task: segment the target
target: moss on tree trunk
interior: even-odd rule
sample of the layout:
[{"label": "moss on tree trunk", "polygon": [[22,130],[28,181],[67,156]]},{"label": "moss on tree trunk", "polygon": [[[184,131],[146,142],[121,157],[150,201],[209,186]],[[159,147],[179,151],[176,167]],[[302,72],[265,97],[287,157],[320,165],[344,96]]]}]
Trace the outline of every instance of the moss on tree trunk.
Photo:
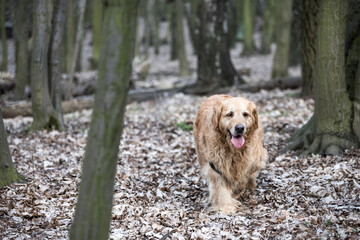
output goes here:
[{"label": "moss on tree trunk", "polygon": [[255,46],[253,38],[254,29],[255,11],[255,2],[257,1],[249,0],[244,0],[243,3],[243,13],[244,33],[244,48],[242,54],[243,55],[250,55],[254,53],[256,49],[255,50]]},{"label": "moss on tree trunk", "polygon": [[357,135],[353,127],[355,122],[353,117],[359,114],[359,109],[354,108],[347,92],[345,70],[345,36],[347,9],[347,1],[339,0],[322,0],[320,6],[317,41],[316,58],[316,79],[314,91],[315,105],[314,114],[312,118],[303,128],[298,131],[292,139],[291,144],[284,149],[300,149],[306,152],[321,154],[340,154],[345,148],[358,147]]},{"label": "moss on tree trunk", "polygon": [[276,10],[277,14],[276,27],[275,36],[276,34],[276,49],[273,61],[272,73],[271,75],[273,79],[282,78],[288,76],[289,59],[290,39],[291,20],[292,8],[292,0],[283,0],[278,3]]},{"label": "moss on tree trunk", "polygon": [[3,121],[1,110],[0,111],[0,188],[9,184],[19,182],[25,182],[25,178],[18,173],[15,168],[12,161],[9,147],[8,145],[6,133]]},{"label": "moss on tree trunk", "polygon": [[183,1],[181,0],[177,0],[175,1],[176,15],[176,29],[177,41],[176,39],[177,45],[177,49],[179,64],[179,72],[181,76],[186,76],[190,74],[188,63],[185,46],[184,32],[183,19]]},{"label": "moss on tree trunk", "polygon": [[80,191],[76,207],[75,215],[70,235],[70,239],[85,239],[89,240],[94,239],[108,239],[111,216],[112,202],[114,181],[120,140],[123,127],[123,121],[131,74],[131,69],[132,59],[135,41],[136,21],[138,1],[132,0],[108,0],[104,6],[104,27],[97,84],[97,91],[95,97],[95,103],[90,126],[83,165],[82,178],[80,186]]}]

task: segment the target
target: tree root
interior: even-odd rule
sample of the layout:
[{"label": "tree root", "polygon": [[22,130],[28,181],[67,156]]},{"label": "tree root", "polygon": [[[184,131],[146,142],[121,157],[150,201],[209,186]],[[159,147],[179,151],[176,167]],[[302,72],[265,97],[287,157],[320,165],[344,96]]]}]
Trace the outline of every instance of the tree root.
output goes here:
[{"label": "tree root", "polygon": [[314,130],[314,122],[313,117],[300,129],[290,138],[290,142],[285,148],[280,151],[280,153],[284,153],[289,150],[295,151],[300,150],[300,155],[306,155],[312,153],[316,154],[335,155],[341,154],[345,150],[353,147],[357,147],[356,141],[350,140],[336,135],[331,133],[321,134],[316,134]]}]

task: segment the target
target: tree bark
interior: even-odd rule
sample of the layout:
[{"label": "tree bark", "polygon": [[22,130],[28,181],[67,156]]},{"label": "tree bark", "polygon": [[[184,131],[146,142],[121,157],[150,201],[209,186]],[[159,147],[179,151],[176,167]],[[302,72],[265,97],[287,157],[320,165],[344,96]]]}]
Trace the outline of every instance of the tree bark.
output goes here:
[{"label": "tree bark", "polygon": [[275,30],[276,40],[276,49],[273,61],[272,74],[273,79],[285,77],[288,75],[289,58],[290,38],[291,21],[292,5],[292,0],[283,0],[279,3],[278,3],[276,11],[277,11],[276,32]]},{"label": "tree bark", "polygon": [[94,0],[93,3],[92,27],[93,47],[93,68],[96,69],[98,65],[100,54],[100,48],[102,31],[103,17],[103,7],[102,0]]},{"label": "tree bark", "polygon": [[84,26],[84,17],[86,6],[86,0],[80,0],[79,3],[79,19],[78,23],[77,28],[75,43],[73,57],[71,60],[71,66],[68,78],[67,89],[65,93],[65,99],[70,99],[73,86],[73,80],[78,57],[79,55],[79,51],[81,47],[80,45],[83,34]]},{"label": "tree bark", "polygon": [[213,92],[216,88],[222,87],[231,86],[235,83],[243,83],[243,81],[237,73],[232,63],[230,56],[230,46],[228,27],[228,17],[229,1],[216,1],[218,0],[207,1],[201,0],[198,5],[197,14],[197,20],[199,23],[197,43],[196,50],[198,60],[197,75],[198,77],[195,86],[188,87],[184,92],[196,94],[205,94],[209,92]]},{"label": "tree bark", "polygon": [[114,181],[119,146],[123,125],[123,121],[127,96],[130,82],[132,57],[133,55],[136,26],[136,18],[138,1],[134,0],[108,0],[104,6],[104,31],[101,52],[94,111],[92,116],[84,160],[82,178],[80,186],[80,191],[76,208],[74,221],[70,233],[70,239],[108,239],[111,216],[112,201]]},{"label": "tree bark", "polygon": [[177,11],[176,6],[174,2],[171,2],[170,5],[170,35],[171,39],[170,44],[171,49],[170,56],[170,60],[174,60],[178,59],[178,48],[177,50],[178,42],[177,44],[178,39],[176,33],[177,33],[176,29],[177,29],[176,13]]},{"label": "tree bark", "polygon": [[255,1],[251,0],[244,0],[243,3],[244,4],[243,9],[243,15],[244,21],[243,19],[244,27],[244,48],[242,54],[243,55],[250,55],[254,53],[256,51],[254,42],[253,37],[254,30],[255,10]]},{"label": "tree bark", "polygon": [[292,9],[291,23],[290,32],[290,42],[289,61],[289,65],[292,66],[296,66],[300,64],[301,54],[301,36],[300,38],[301,32],[301,26],[302,24],[301,19],[302,3],[305,1],[301,0],[293,0]]},{"label": "tree bark", "polygon": [[269,54],[271,51],[271,42],[272,44],[274,38],[275,20],[275,10],[276,12],[275,0],[269,0],[265,1],[264,22],[261,39],[261,48],[260,52],[263,54]]},{"label": "tree bark", "polygon": [[60,69],[61,47],[63,37],[64,29],[66,18],[66,0],[55,0],[54,5],[54,14],[52,22],[52,30],[49,50],[50,48],[49,57],[49,67],[50,71],[49,77],[51,102],[57,114],[57,118],[61,129],[65,128],[62,112],[61,103],[61,91],[60,87],[61,75]]},{"label": "tree bark", "polygon": [[58,118],[58,114],[53,107],[50,98],[48,80],[48,53],[51,28],[51,22],[53,10],[53,0],[46,1],[36,0],[34,2],[34,12],[33,35],[33,51],[31,65],[31,84],[32,100],[33,122],[31,128],[33,130],[47,129],[55,127],[57,129],[61,129],[62,127],[61,123]]},{"label": "tree bark", "polygon": [[319,5],[319,0],[303,0],[302,2],[301,19],[302,23],[301,28],[301,66],[303,82],[302,87],[302,96],[313,96],[313,87],[315,80],[316,56],[316,44],[317,28]]},{"label": "tree bark", "polygon": [[7,38],[5,28],[5,0],[1,0],[1,8],[0,21],[0,25],[1,31],[0,29],[1,34],[2,50],[2,61],[1,70],[6,72],[7,70],[7,55],[8,57],[7,50]]},{"label": "tree bark", "polygon": [[28,8],[29,4],[28,1],[19,0],[15,0],[12,6],[13,13],[14,32],[14,36],[16,44],[16,71],[15,76],[16,80],[16,84],[14,92],[14,96],[15,100],[22,100],[26,98],[25,88],[29,80],[28,80],[30,75],[29,68],[29,61],[28,61],[30,53],[28,46],[29,34],[29,19]]},{"label": "tree bark", "polygon": [[353,130],[354,119],[353,116],[358,114],[359,110],[354,108],[347,91],[345,73],[345,37],[346,21],[348,2],[341,0],[322,0],[320,4],[317,41],[316,62],[316,80],[314,90],[315,107],[313,118],[293,136],[292,143],[284,149],[302,149],[305,153],[328,154],[340,154],[345,148],[358,147],[356,136]]},{"label": "tree bark", "polygon": [[24,177],[19,174],[16,170],[13,164],[7,139],[6,132],[4,125],[1,110],[0,108],[0,188],[8,185],[12,183],[20,182],[24,182],[26,181]]},{"label": "tree bark", "polygon": [[188,63],[185,46],[184,32],[183,19],[183,1],[181,0],[175,0],[176,18],[176,29],[177,41],[176,39],[179,64],[179,72],[180,76],[186,76],[190,74]]}]

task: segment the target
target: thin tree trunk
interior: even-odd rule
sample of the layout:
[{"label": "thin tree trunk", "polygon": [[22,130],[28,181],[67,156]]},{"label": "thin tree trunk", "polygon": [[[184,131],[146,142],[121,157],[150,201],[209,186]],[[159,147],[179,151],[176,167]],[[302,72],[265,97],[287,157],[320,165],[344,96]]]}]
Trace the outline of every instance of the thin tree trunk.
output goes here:
[{"label": "thin tree trunk", "polygon": [[72,64],[72,60],[74,55],[74,51],[75,31],[75,22],[76,24],[74,13],[75,6],[74,1],[76,0],[69,0],[67,1],[66,20],[66,73],[70,75]]},{"label": "thin tree trunk", "polygon": [[176,14],[176,22],[177,48],[179,63],[179,70],[180,76],[186,76],[190,74],[188,63],[185,46],[184,32],[183,19],[183,1],[181,0],[176,0],[175,3],[175,8],[177,9]]},{"label": "thin tree trunk", "polygon": [[16,74],[15,72],[16,83],[14,93],[14,98],[17,100],[21,100],[26,98],[25,89],[26,86],[29,81],[28,79],[30,74],[29,71],[29,61],[28,61],[30,53],[28,46],[29,32],[29,26],[28,1],[19,0],[15,0],[12,6],[13,13],[14,33],[15,40],[16,44]]},{"label": "thin tree trunk", "polygon": [[104,28],[97,85],[97,90],[95,98],[95,105],[90,126],[83,166],[82,179],[80,186],[80,190],[73,223],[70,234],[70,240],[74,239],[79,240],[84,239],[89,240],[108,239],[110,225],[114,179],[116,171],[116,166],[120,140],[122,132],[126,101],[130,82],[132,58],[133,54],[136,26],[137,6],[139,1],[133,0],[113,0],[104,5]]},{"label": "thin tree trunk", "polygon": [[196,52],[198,42],[197,39],[198,35],[196,31],[198,28],[196,20],[196,16],[198,1],[194,1],[190,0],[187,2],[186,3],[185,11],[185,15],[187,22],[189,30],[191,42],[192,42],[193,50]]},{"label": "thin tree trunk", "polygon": [[290,36],[290,41],[289,62],[289,66],[296,66],[300,64],[301,54],[301,24],[302,26],[301,18],[301,14],[302,8],[301,4],[305,1],[303,0],[293,0],[292,15],[291,19]]},{"label": "thin tree trunk", "polygon": [[277,4],[277,13],[276,32],[275,30],[276,38],[276,49],[273,61],[272,74],[271,74],[273,79],[286,77],[288,74],[289,61],[290,39],[291,22],[292,4],[293,0],[283,0]]},{"label": "thin tree trunk", "polygon": [[244,21],[243,19],[244,25],[244,48],[242,54],[243,55],[250,55],[254,53],[255,51],[255,46],[253,38],[254,27],[255,11],[255,1],[251,0],[244,0],[243,3],[244,4],[243,9],[243,15]]},{"label": "thin tree trunk", "polygon": [[177,11],[175,3],[170,3],[170,24],[169,24],[171,36],[171,42],[170,40],[171,46],[170,44],[171,49],[170,56],[170,60],[174,60],[178,59],[178,51],[177,47],[178,45],[177,40],[178,42],[178,38],[176,34],[177,24],[178,24],[176,20],[176,13]]},{"label": "thin tree trunk", "polygon": [[95,69],[97,69],[98,64],[100,55],[101,33],[102,35],[103,14],[103,7],[102,0],[94,0],[93,5],[93,14],[92,19],[93,19],[92,23],[93,49],[93,66],[91,66]]},{"label": "thin tree trunk", "polygon": [[260,52],[263,54],[269,54],[271,51],[271,42],[272,44],[274,38],[275,20],[276,3],[275,0],[268,0],[266,1],[265,1],[264,22],[261,39],[261,48]]},{"label": "thin tree trunk", "polygon": [[32,100],[33,122],[31,128],[34,131],[46,128],[47,129],[54,127],[58,129],[61,128],[61,124],[58,118],[58,115],[54,109],[50,98],[48,80],[48,53],[51,28],[51,22],[53,10],[53,1],[51,0],[46,1],[38,0],[34,0],[34,10],[33,35],[33,51],[31,65],[31,86]]},{"label": "thin tree trunk", "polygon": [[79,19],[78,23],[77,28],[75,43],[73,57],[71,60],[71,66],[68,79],[67,88],[65,95],[65,99],[70,100],[73,87],[73,80],[75,72],[76,65],[79,53],[81,41],[83,35],[84,25],[84,16],[86,5],[86,0],[80,0],[79,3]]},{"label": "thin tree trunk", "polygon": [[152,9],[153,34],[153,40],[154,52],[157,56],[159,53],[159,47],[160,43],[159,38],[159,23],[160,19],[159,12],[159,4],[160,4],[159,0],[154,0],[154,3]]},{"label": "thin tree trunk", "polygon": [[1,70],[6,72],[7,70],[7,55],[8,57],[7,48],[7,40],[5,28],[5,0],[1,0],[1,6],[0,23],[1,33],[2,51],[2,61]]},{"label": "thin tree trunk", "polygon": [[16,170],[13,164],[7,139],[6,131],[4,126],[1,109],[0,110],[0,188],[10,184],[13,183],[20,182],[24,182],[26,181],[24,177],[19,174]]},{"label": "thin tree trunk", "polygon": [[302,23],[301,28],[301,60],[302,80],[303,78],[302,87],[302,96],[313,96],[313,87],[315,80],[316,56],[316,42],[317,28],[319,5],[319,0],[303,0],[302,2],[301,19]]},{"label": "thin tree trunk", "polygon": [[49,73],[50,85],[50,91],[51,101],[53,106],[57,112],[60,129],[64,129],[65,126],[62,113],[61,102],[61,91],[60,87],[61,75],[60,69],[61,49],[61,45],[63,38],[64,29],[66,18],[66,0],[55,0],[54,7],[54,14],[52,22],[52,32],[50,42],[49,63],[50,75]]},{"label": "thin tree trunk", "polygon": [[151,9],[153,4],[153,0],[146,0],[144,3],[144,54],[146,59],[150,58],[149,57],[149,54],[152,36],[151,37],[152,32],[151,27],[152,29],[150,18],[151,20]]}]

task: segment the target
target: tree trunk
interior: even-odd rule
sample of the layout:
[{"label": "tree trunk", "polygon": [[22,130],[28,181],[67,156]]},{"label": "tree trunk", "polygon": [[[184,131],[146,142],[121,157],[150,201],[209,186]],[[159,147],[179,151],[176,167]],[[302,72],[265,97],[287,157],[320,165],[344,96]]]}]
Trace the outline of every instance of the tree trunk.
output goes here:
[{"label": "tree trunk", "polygon": [[160,15],[159,8],[159,4],[160,4],[159,0],[154,0],[154,3],[152,7],[152,16],[153,30],[153,40],[154,52],[157,56],[159,53],[159,47],[160,43],[159,36],[159,24],[160,18],[159,13]]},{"label": "tree trunk", "polygon": [[315,80],[316,54],[316,42],[317,28],[319,5],[319,0],[303,0],[302,2],[301,19],[302,23],[301,28],[301,66],[303,82],[302,87],[302,96],[313,96],[313,87]]},{"label": "tree trunk", "polygon": [[314,90],[315,105],[314,114],[311,120],[293,136],[291,144],[284,150],[291,149],[301,149],[311,153],[322,154],[340,154],[345,148],[358,147],[356,137],[358,137],[353,127],[356,122],[353,116],[359,115],[359,109],[354,108],[347,92],[345,73],[345,37],[346,21],[348,2],[341,0],[322,0],[320,4],[317,41],[316,62],[316,80]]},{"label": "tree trunk", "polygon": [[1,110],[0,108],[0,188],[1,188],[12,183],[19,182],[24,182],[26,181],[24,177],[19,174],[16,170],[13,164],[7,139],[6,132],[4,125]]},{"label": "tree trunk", "polygon": [[175,3],[171,2],[173,3],[170,3],[170,24],[171,42],[170,40],[171,46],[170,44],[171,49],[170,56],[170,60],[174,60],[178,59],[178,48],[177,50],[178,42],[177,44],[178,39],[176,34],[177,24],[176,13],[177,11]]},{"label": "tree trunk", "polygon": [[66,19],[66,0],[55,0],[54,5],[54,14],[52,22],[52,30],[49,50],[50,48],[49,57],[49,67],[50,71],[49,77],[51,102],[57,113],[57,118],[59,122],[60,129],[64,129],[65,126],[62,113],[61,102],[61,91],[60,87],[61,75],[60,69],[61,49],[61,45],[63,37],[64,29]]},{"label": "tree trunk", "polygon": [[71,70],[72,65],[72,61],[74,54],[75,31],[75,24],[76,24],[74,11],[75,7],[74,0],[69,0],[67,1],[66,20],[66,54],[66,73],[69,74]]},{"label": "tree trunk", "polygon": [[197,1],[190,0],[185,3],[185,11],[184,11],[187,22],[187,23],[189,30],[190,37],[193,48],[196,54],[197,39],[198,35],[196,31],[198,28],[196,20],[196,14],[198,1]]},{"label": "tree trunk", "polygon": [[94,239],[108,239],[110,225],[114,180],[118,155],[119,146],[123,125],[123,121],[127,96],[130,82],[132,58],[133,54],[136,26],[137,9],[138,1],[134,0],[108,0],[104,6],[104,32],[103,36],[97,85],[94,110],[92,116],[84,160],[83,167],[82,180],[80,186],[80,190],[73,223],[70,234],[70,239],[85,239],[89,240]]},{"label": "tree trunk", "polygon": [[93,69],[97,69],[98,64],[99,60],[100,52],[101,37],[102,33],[103,15],[103,9],[102,0],[94,0],[93,3],[92,27],[93,47],[93,56],[92,60],[93,62],[92,67]]},{"label": "tree trunk", "polygon": [[275,0],[268,0],[266,1],[265,1],[264,22],[261,39],[261,48],[260,52],[263,54],[269,54],[271,51],[271,42],[272,44],[274,38],[275,20],[276,3]]},{"label": "tree trunk", "polygon": [[177,48],[179,63],[179,72],[180,76],[186,76],[190,74],[188,63],[185,46],[184,32],[183,19],[183,1],[181,0],[175,0],[175,9],[177,9],[176,14],[176,22]]},{"label": "tree trunk", "polygon": [[203,94],[214,91],[216,88],[230,86],[237,82],[239,83],[243,83],[243,81],[236,72],[231,60],[229,51],[228,20],[229,1],[219,1],[215,0],[209,1],[200,0],[198,7],[197,14],[199,25],[197,42],[196,51],[198,59],[197,75],[198,77],[195,86],[189,86],[185,91],[185,92],[197,94]]},{"label": "tree trunk", "polygon": [[255,10],[255,1],[251,0],[244,0],[243,3],[244,4],[243,9],[243,15],[244,21],[243,19],[244,27],[244,48],[242,54],[243,55],[250,55],[254,53],[256,51],[254,42],[253,37],[254,30]]},{"label": "tree trunk", "polygon": [[31,84],[32,100],[33,122],[31,128],[33,130],[48,129],[54,127],[60,130],[62,126],[57,113],[54,109],[50,98],[48,80],[48,53],[51,28],[51,22],[53,10],[53,1],[49,0],[50,1],[34,0],[34,8],[33,37],[33,51],[31,65]]},{"label": "tree trunk", "polygon": [[73,87],[73,80],[78,57],[79,55],[79,51],[81,47],[80,45],[82,41],[81,40],[83,35],[84,25],[84,15],[86,7],[86,0],[80,0],[79,3],[79,19],[78,23],[77,28],[75,43],[73,57],[71,60],[71,66],[68,78],[67,89],[65,93],[65,99],[69,100],[71,97],[71,95]]},{"label": "tree trunk", "polygon": [[300,64],[301,54],[301,24],[302,26],[301,18],[301,14],[302,8],[301,4],[305,1],[301,0],[293,0],[292,15],[291,20],[290,41],[289,61],[289,65],[292,66],[296,66]]},{"label": "tree trunk", "polygon": [[277,13],[276,30],[275,32],[276,36],[276,49],[273,61],[272,74],[273,79],[285,77],[288,75],[289,57],[290,40],[291,20],[292,0],[283,0],[277,4],[277,10],[276,8]]},{"label": "tree trunk", "polygon": [[7,55],[8,57],[7,50],[7,40],[5,28],[5,0],[1,0],[1,6],[0,23],[1,33],[2,51],[2,61],[1,70],[5,72],[7,71]]},{"label": "tree trunk", "polygon": [[16,44],[16,71],[15,76],[16,80],[16,84],[14,92],[14,98],[17,100],[22,100],[26,98],[25,88],[29,80],[28,80],[30,75],[29,70],[29,61],[28,61],[30,53],[28,46],[29,32],[29,19],[28,8],[29,4],[28,1],[19,0],[15,0],[12,6],[13,13],[14,32],[14,36]]}]

